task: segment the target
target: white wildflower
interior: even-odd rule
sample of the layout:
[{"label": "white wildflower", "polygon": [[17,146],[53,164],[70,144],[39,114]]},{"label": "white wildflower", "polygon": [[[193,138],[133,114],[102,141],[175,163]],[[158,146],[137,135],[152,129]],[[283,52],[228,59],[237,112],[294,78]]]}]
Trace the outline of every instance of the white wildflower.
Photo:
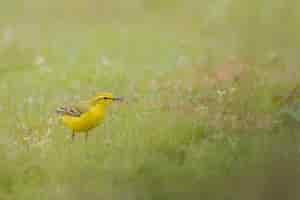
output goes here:
[{"label": "white wildflower", "polygon": [[109,61],[108,57],[103,55],[102,57],[101,55],[100,61],[102,65],[110,65],[110,61]]},{"label": "white wildflower", "polygon": [[226,93],[226,90],[217,90],[217,92],[218,96],[222,97],[226,95],[227,91]]},{"label": "white wildflower", "polygon": [[34,61],[34,64],[38,65],[42,65],[45,64],[45,58],[43,56],[39,55],[37,56],[36,57]]}]

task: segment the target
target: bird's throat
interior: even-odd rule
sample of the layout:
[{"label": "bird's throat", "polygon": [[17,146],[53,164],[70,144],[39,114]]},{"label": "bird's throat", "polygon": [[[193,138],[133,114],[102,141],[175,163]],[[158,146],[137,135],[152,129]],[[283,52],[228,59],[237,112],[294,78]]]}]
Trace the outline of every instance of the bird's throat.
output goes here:
[{"label": "bird's throat", "polygon": [[96,115],[105,115],[106,111],[106,107],[108,106],[102,104],[98,104],[92,108],[92,112]]}]

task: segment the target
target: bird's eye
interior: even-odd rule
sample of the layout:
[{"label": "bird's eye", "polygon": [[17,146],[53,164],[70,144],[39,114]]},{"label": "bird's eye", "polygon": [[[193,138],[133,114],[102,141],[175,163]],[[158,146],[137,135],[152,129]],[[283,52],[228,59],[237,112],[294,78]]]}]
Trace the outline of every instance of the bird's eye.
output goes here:
[{"label": "bird's eye", "polygon": [[104,100],[107,100],[109,98],[107,97],[103,97]]}]

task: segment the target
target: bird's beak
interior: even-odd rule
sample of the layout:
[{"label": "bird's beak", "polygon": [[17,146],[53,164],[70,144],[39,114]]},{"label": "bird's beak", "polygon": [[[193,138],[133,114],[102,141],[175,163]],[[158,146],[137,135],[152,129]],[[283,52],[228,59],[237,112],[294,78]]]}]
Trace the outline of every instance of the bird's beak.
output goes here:
[{"label": "bird's beak", "polygon": [[115,97],[111,99],[114,101],[119,101],[121,102],[125,99],[123,97]]}]

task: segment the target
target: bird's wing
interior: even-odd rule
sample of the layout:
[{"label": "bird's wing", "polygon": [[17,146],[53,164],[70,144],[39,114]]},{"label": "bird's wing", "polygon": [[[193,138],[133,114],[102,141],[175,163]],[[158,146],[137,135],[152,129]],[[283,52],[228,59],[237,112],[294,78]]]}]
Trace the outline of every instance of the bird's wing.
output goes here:
[{"label": "bird's wing", "polygon": [[87,112],[89,107],[89,104],[86,102],[81,102],[75,105],[69,106],[63,106],[59,107],[56,111],[57,113],[63,115],[67,115],[71,116],[78,117]]}]

